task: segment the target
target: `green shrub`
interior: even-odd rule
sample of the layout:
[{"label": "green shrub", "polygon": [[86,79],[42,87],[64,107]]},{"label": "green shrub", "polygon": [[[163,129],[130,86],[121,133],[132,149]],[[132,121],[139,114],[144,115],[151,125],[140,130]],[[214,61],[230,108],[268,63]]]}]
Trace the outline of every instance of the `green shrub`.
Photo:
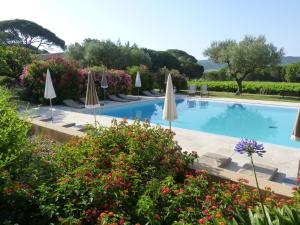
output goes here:
[{"label": "green shrub", "polygon": [[128,73],[131,77],[132,81],[132,92],[133,94],[137,94],[137,88],[135,88],[135,81],[137,72],[139,71],[141,79],[142,86],[140,89],[140,91],[148,90],[152,90],[153,89],[154,81],[154,74],[151,72],[149,70],[146,66],[142,65],[138,66],[134,66],[126,68]]},{"label": "green shrub", "polygon": [[179,71],[174,69],[170,70],[164,67],[163,69],[162,67],[156,75],[156,80],[155,78],[156,84],[156,88],[161,89],[159,90],[164,90],[166,85],[166,79],[169,73],[170,74],[171,74],[174,88],[176,87],[177,90],[183,90],[187,89],[187,79],[185,75],[181,74],[180,73]]},{"label": "green shrub", "polygon": [[226,68],[221,68],[221,69],[214,71],[205,72],[203,76],[203,79],[209,81],[221,81],[230,80],[227,74]]},{"label": "green shrub", "polygon": [[32,51],[27,48],[16,46],[0,46],[0,74],[3,76],[7,76],[12,78],[19,79],[18,78],[22,72],[24,66],[31,62],[31,52]]},{"label": "green shrub", "polygon": [[139,197],[144,190],[143,186],[151,179],[162,179],[167,176],[172,176],[176,179],[181,179],[187,169],[187,165],[193,160],[192,156],[181,153],[181,149],[173,139],[174,134],[160,127],[156,127],[152,128],[148,123],[143,124],[136,122],[132,125],[128,125],[125,121],[118,124],[115,121],[110,128],[102,128],[92,132],[86,137],[63,146],[55,152],[53,161],[59,169],[60,175],[57,181],[51,185],[43,185],[40,189],[40,197],[41,207],[44,213],[56,219],[59,214],[60,220],[72,224],[80,222],[95,222],[100,219],[103,223],[105,216],[101,215],[111,212],[119,218],[122,214],[124,220],[131,219],[138,220],[138,218],[133,219],[135,210]]},{"label": "green shrub", "polygon": [[24,68],[23,72],[20,78],[22,84],[26,89],[26,97],[36,102],[42,103],[46,101],[44,98],[44,92],[46,76],[47,69],[51,70],[50,71],[53,84],[57,97],[53,99],[53,103],[59,103],[65,99],[77,99],[80,97],[80,93],[79,88],[80,88],[79,65],[76,61],[69,61],[59,58],[53,58],[46,61],[35,61]]},{"label": "green shrub", "polygon": [[0,87],[0,144],[0,168],[6,165],[18,157],[24,144],[26,143],[27,134],[29,127],[28,123],[21,119],[19,117],[16,112],[15,107],[11,102],[11,97],[9,93],[4,89]]},{"label": "green shrub", "polygon": [[[297,96],[298,98],[300,95],[300,84],[298,83],[275,82],[257,82],[247,81],[242,84],[244,93],[262,94],[271,95]],[[237,85],[235,81],[201,81],[193,80],[195,81],[190,81],[191,84],[195,84],[199,89],[201,85],[206,84],[208,85],[208,90],[210,91],[227,92],[235,92],[237,88]]]},{"label": "green shrub", "polygon": [[0,86],[10,87],[11,86],[16,82],[16,79],[11,77],[5,76],[0,76]]},{"label": "green shrub", "polygon": [[294,63],[292,64],[286,65],[285,68],[285,80],[289,82],[300,82],[300,63]]}]

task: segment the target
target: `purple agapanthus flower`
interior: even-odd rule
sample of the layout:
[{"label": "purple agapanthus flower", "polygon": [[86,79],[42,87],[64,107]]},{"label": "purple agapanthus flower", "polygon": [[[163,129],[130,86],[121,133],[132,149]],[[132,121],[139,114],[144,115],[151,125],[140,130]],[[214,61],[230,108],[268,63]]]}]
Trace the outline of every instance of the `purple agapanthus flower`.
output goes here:
[{"label": "purple agapanthus flower", "polygon": [[241,154],[247,153],[249,157],[255,153],[259,156],[262,157],[265,152],[263,144],[259,144],[254,140],[242,139],[235,147],[235,151],[240,153]]}]

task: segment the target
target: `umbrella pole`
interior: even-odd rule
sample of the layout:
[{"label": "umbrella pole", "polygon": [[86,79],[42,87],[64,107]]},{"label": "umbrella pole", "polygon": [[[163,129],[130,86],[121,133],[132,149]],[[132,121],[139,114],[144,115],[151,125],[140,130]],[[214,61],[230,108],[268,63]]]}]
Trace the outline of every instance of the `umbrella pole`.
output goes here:
[{"label": "umbrella pole", "polygon": [[171,121],[169,121],[169,128],[171,132]]},{"label": "umbrella pole", "polygon": [[138,98],[139,96],[139,87],[138,89]]},{"label": "umbrella pole", "polygon": [[50,101],[51,113],[51,120],[53,124],[53,114],[52,103],[52,99],[50,97]]},{"label": "umbrella pole", "polygon": [[96,126],[96,112],[95,108],[93,108],[94,118],[95,122],[94,120],[95,124],[95,128]]}]

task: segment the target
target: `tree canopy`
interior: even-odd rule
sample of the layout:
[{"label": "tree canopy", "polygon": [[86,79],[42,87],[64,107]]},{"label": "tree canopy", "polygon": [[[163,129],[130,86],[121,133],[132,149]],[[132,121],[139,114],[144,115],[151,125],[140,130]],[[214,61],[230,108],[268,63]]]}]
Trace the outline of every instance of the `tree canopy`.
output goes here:
[{"label": "tree canopy", "polygon": [[57,37],[54,33],[47,29],[31,21],[18,19],[12,20],[0,21],[0,44],[5,45],[18,45],[37,50],[44,49],[46,50],[54,46],[59,47],[62,49],[65,49],[65,42],[61,39]]},{"label": "tree canopy", "polygon": [[124,69],[128,67],[144,65],[148,67],[151,72],[158,72],[161,68],[165,67],[169,69],[175,69],[191,78],[200,78],[203,73],[203,68],[194,57],[180,50],[157,51],[150,49],[140,48],[135,44],[131,45],[128,42],[122,45],[120,41],[116,43],[109,40],[86,39],[82,44],[76,43],[69,46],[66,52],[66,56],[78,60],[84,66],[95,66],[104,65],[109,68]]},{"label": "tree canopy", "polygon": [[250,36],[246,36],[243,40],[239,42],[232,40],[218,41],[220,42],[214,41],[209,48],[205,50],[204,55],[208,56],[214,63],[227,64],[227,74],[237,82],[238,87],[237,94],[242,94],[242,81],[251,73],[255,72],[255,70],[269,66],[272,67],[280,63],[281,59],[284,54],[282,49],[278,49],[271,43],[267,43],[265,36],[254,37]]}]

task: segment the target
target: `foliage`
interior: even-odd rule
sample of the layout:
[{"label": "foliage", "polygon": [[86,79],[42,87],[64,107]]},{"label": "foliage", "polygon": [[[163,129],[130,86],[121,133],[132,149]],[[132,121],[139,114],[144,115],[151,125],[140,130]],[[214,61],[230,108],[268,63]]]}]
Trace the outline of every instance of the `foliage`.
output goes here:
[{"label": "foliage", "polygon": [[0,44],[0,74],[1,76],[5,76],[17,79],[20,75],[22,73],[23,67],[27,64],[31,62],[31,51],[23,47],[13,46],[1,46]]},{"label": "foliage", "polygon": [[202,75],[204,71],[204,67],[198,63],[198,61],[196,58],[181,50],[174,49],[170,49],[170,50],[165,51],[178,59],[180,63],[180,67],[179,69],[180,73],[186,74],[186,76],[192,79],[198,78],[199,79]]},{"label": "foliage", "polygon": [[205,80],[210,81],[223,81],[230,80],[230,79],[227,74],[226,68],[222,68],[220,69],[215,71],[211,71],[205,72],[204,73],[202,78]]},{"label": "foliage", "polygon": [[0,76],[0,86],[11,87],[16,81],[14,78],[6,76]]},{"label": "foliage", "polygon": [[[125,93],[125,94],[130,92],[132,87],[132,80],[131,78],[125,71],[121,70],[107,70],[105,66],[94,66],[96,67],[91,67],[83,69],[80,70],[80,90],[81,96],[85,95],[87,79],[88,71],[90,71],[93,73],[95,84],[96,82],[96,87],[98,90],[98,92],[101,92],[101,80],[103,75],[105,75],[107,79],[108,85],[108,93],[112,94]],[[100,94],[101,97],[104,94]]]},{"label": "foliage", "polygon": [[[90,130],[85,137],[75,139],[65,144],[59,145],[44,139],[39,139],[27,144],[26,148],[13,164],[0,171],[0,223],[5,224],[83,224],[172,224],[176,225],[191,224],[228,224],[232,221],[247,221],[249,209],[255,214],[258,203],[257,191],[246,188],[247,181],[242,179],[237,183],[226,181],[215,181],[204,171],[191,171],[186,167],[197,157],[193,154],[182,153],[181,149],[173,139],[174,133],[160,127],[151,127],[148,122],[143,124],[137,121],[130,126],[125,120],[119,123],[113,121],[112,126],[107,128],[100,127],[95,130]],[[298,208],[300,188],[295,188],[295,195],[293,199],[280,199],[267,188],[264,197],[264,203],[271,211],[281,210],[288,204],[291,210]],[[284,218],[288,219],[288,214],[283,214]]]},{"label": "foliage", "polygon": [[0,21],[0,44],[7,45],[18,45],[23,46],[27,48],[33,49],[48,48],[55,46],[59,47],[64,50],[65,46],[65,42],[59,38],[53,33],[47,29],[31,21],[19,19],[13,20]]},{"label": "foliage", "polygon": [[268,222],[264,221],[264,216],[261,211],[259,207],[255,207],[254,211],[249,210],[249,216],[243,216],[238,212],[236,213],[236,217],[237,218],[232,221],[226,221],[226,224],[231,225],[238,225],[236,224],[245,225],[296,225],[300,224],[300,211],[299,207],[291,207],[287,205],[283,206],[285,207],[279,208],[265,208],[267,214]]},{"label": "foliage", "polygon": [[0,144],[0,168],[6,165],[17,158],[21,151],[22,146],[26,143],[26,139],[29,126],[27,123],[19,118],[15,110],[15,106],[11,102],[11,97],[9,93],[4,89],[0,87]]},{"label": "foliage", "polygon": [[132,92],[133,94],[137,94],[137,88],[134,87],[135,83],[136,75],[139,70],[142,86],[140,89],[140,91],[147,90],[152,90],[154,85],[154,74],[148,70],[149,69],[145,66],[141,65],[140,66],[136,66],[128,67],[127,70],[128,74],[131,76],[132,84],[132,88],[133,86]]},{"label": "foliage", "polygon": [[46,61],[35,61],[30,64],[24,68],[22,75],[20,77],[21,83],[26,89],[26,97],[36,102],[44,103],[45,99],[43,98],[44,94],[46,72],[48,68],[50,71],[53,84],[57,97],[52,101],[55,103],[59,103],[65,99],[79,99],[79,67],[78,63],[74,61],[66,60],[59,58],[52,58]]},{"label": "foliage", "polygon": [[211,59],[214,63],[227,64],[227,69],[229,76],[237,82],[238,88],[236,93],[241,95],[242,91],[242,82],[249,74],[254,72],[256,69],[263,68],[267,66],[273,66],[279,63],[283,54],[283,49],[278,50],[273,44],[266,42],[265,36],[260,36],[256,38],[250,36],[246,36],[243,40],[238,43],[232,40],[228,40],[219,42],[213,42],[210,47],[203,53]]},{"label": "foliage", "polygon": [[156,82],[156,87],[160,89],[160,90],[164,90],[166,85],[166,76],[171,73],[173,85],[178,90],[182,90],[187,89],[187,78],[177,70],[171,69],[173,70],[170,70],[164,67],[165,68],[160,69],[158,73],[156,75],[155,84]]},{"label": "foliage", "polygon": [[86,39],[82,44],[76,43],[69,46],[66,52],[66,57],[74,59],[79,61],[83,67],[104,65],[110,69],[121,69],[123,70],[135,66],[145,65],[151,72],[155,72],[164,67],[178,70],[191,78],[200,78],[203,73],[203,66],[199,65],[196,59],[192,56],[183,51],[174,49],[166,51],[157,51],[144,48],[140,48],[135,44],[132,45],[128,42],[123,44],[119,41],[115,43],[109,40]]},{"label": "foliage", "polygon": [[[275,82],[258,82],[246,81],[248,82],[243,82],[243,88],[244,92],[248,93],[259,94],[273,95],[292,96],[300,96],[300,84],[298,83]],[[193,84],[195,84],[199,89],[201,85],[206,84],[208,85],[208,90],[212,91],[229,92],[235,92],[237,86],[236,82],[232,81],[205,81],[195,80],[188,83]]]},{"label": "foliage", "polygon": [[300,63],[295,63],[287,65],[285,67],[285,77],[286,81],[291,82],[300,82]]},{"label": "foliage", "polygon": [[66,56],[80,61],[83,66],[95,66],[104,65],[110,69],[126,69],[126,67],[140,64],[150,66],[151,62],[149,55],[135,45],[131,45],[127,42],[124,46],[120,42],[116,43],[109,40],[103,41],[92,39],[86,39],[82,44],[76,43],[69,46],[66,52]]}]

